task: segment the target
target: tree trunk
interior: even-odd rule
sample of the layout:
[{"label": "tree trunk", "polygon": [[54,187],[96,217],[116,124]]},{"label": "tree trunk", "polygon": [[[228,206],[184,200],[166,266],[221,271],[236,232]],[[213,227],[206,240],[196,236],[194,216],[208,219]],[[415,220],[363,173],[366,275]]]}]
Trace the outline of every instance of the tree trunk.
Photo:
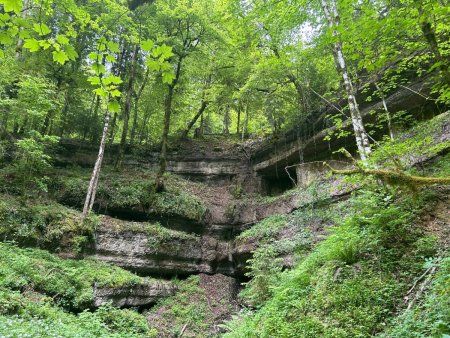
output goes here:
[{"label": "tree trunk", "polygon": [[240,102],[238,106],[237,117],[237,124],[236,133],[239,137],[240,133],[240,128],[241,112],[241,107]]},{"label": "tree trunk", "polygon": [[83,220],[91,210],[94,204],[98,184],[98,180],[100,173],[101,167],[103,159],[106,142],[108,133],[110,114],[108,110],[106,113],[103,131],[102,138],[97,159],[94,167],[89,185],[88,191],[86,197],[83,210],[82,216]]},{"label": "tree trunk", "polygon": [[[58,135],[59,137],[63,137],[65,131],[66,125],[67,114],[69,109],[70,103],[71,88],[69,87],[66,91],[64,98],[64,103],[63,108],[61,112],[61,124],[59,128]],[[50,116],[48,116],[49,120],[44,124],[44,128],[47,129],[48,128],[48,124],[50,121]]]},{"label": "tree trunk", "polygon": [[371,151],[368,135],[365,129],[360,111],[356,99],[352,83],[348,71],[342,49],[342,45],[339,38],[338,28],[340,24],[340,19],[337,7],[336,0],[330,0],[330,7],[326,0],[321,0],[322,7],[326,18],[332,31],[332,34],[335,40],[333,48],[333,54],[338,72],[342,75],[346,92],[348,96],[348,102],[358,150],[361,160],[365,161],[370,153]]},{"label": "tree trunk", "polygon": [[248,104],[247,102],[245,109],[245,122],[242,129],[242,141],[244,140],[246,132],[248,132],[248,124],[249,120],[248,111]]},{"label": "tree trunk", "polygon": [[229,129],[231,120],[230,115],[229,106],[227,105],[225,109],[224,116],[224,125],[223,134],[225,135],[229,135]]},{"label": "tree trunk", "polygon": [[109,141],[109,145],[113,145],[113,144],[115,137],[115,130],[117,118],[117,112],[114,112],[114,113],[111,124],[110,129]]},{"label": "tree trunk", "polygon": [[157,175],[156,184],[156,191],[159,192],[164,190],[164,183],[162,179],[167,167],[167,162],[166,158],[167,156],[168,136],[170,128],[170,122],[173,96],[174,86],[170,85],[168,89],[167,95],[165,99],[165,106],[164,125],[162,137],[161,150],[159,161],[160,167]]},{"label": "tree trunk", "polygon": [[131,64],[131,68],[127,88],[127,94],[125,104],[123,111],[123,119],[124,119],[122,132],[117,159],[115,164],[115,168],[117,169],[121,168],[125,151],[126,145],[126,141],[128,133],[129,118],[130,116],[132,100],[134,80],[135,80],[136,66],[137,55],[139,50],[138,45],[135,45],[132,56]]},{"label": "tree trunk", "polygon": [[187,127],[183,132],[181,136],[181,139],[183,139],[187,138],[188,134],[197,121],[203,114],[207,107],[209,103],[208,101],[202,100],[201,106],[194,117],[193,118],[190,122]]},{"label": "tree trunk", "polygon": [[168,91],[167,95],[165,99],[164,108],[165,113],[164,116],[164,126],[162,136],[161,149],[159,161],[160,163],[159,170],[156,177],[155,184],[155,189],[158,193],[164,190],[164,185],[163,176],[166,170],[167,164],[167,156],[168,138],[170,127],[170,122],[172,109],[172,105],[174,90],[177,84],[180,77],[181,72],[181,68],[184,56],[180,55],[178,59],[175,75],[175,79],[173,81],[168,87]]},{"label": "tree trunk", "polygon": [[134,145],[137,127],[137,119],[138,115],[139,101],[146,86],[148,82],[150,72],[148,68],[145,74],[143,82],[137,94],[135,99],[135,103],[133,119],[133,123],[130,138],[130,143],[132,147]]},{"label": "tree trunk", "polygon": [[[15,58],[17,61],[20,57],[22,53],[24,42],[24,40],[20,37],[20,33],[19,34],[19,38],[16,45],[15,54]],[[21,14],[22,19],[26,19],[28,15],[30,0],[23,0],[23,5],[22,16]],[[25,28],[21,27],[20,26],[19,32],[20,32]]]},{"label": "tree trunk", "polygon": [[425,39],[429,45],[435,59],[435,61],[439,63],[439,68],[441,72],[443,78],[446,84],[450,85],[450,73],[446,61],[440,52],[435,31],[432,26],[430,22],[427,20],[427,16],[422,7],[422,2],[416,0],[415,2],[419,15],[420,26]]}]

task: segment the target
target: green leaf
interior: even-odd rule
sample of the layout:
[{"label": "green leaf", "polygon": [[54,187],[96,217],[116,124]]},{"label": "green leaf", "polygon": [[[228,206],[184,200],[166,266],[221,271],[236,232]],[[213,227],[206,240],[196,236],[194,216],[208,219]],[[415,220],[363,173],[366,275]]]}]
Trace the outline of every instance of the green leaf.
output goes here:
[{"label": "green leaf", "polygon": [[42,23],[40,24],[34,24],[33,27],[34,31],[35,31],[41,36],[47,35],[47,34],[51,33],[51,31],[49,27],[46,24]]},{"label": "green leaf", "polygon": [[74,47],[71,45],[66,45],[64,48],[65,53],[66,53],[69,58],[69,59],[75,61],[78,56],[78,54]]},{"label": "green leaf", "polygon": [[88,77],[87,81],[91,84],[94,85],[101,85],[101,79],[98,77]]},{"label": "green leaf", "polygon": [[22,0],[2,0],[0,3],[3,3],[5,12],[14,12],[18,15],[21,11],[23,7],[23,3]]},{"label": "green leaf", "polygon": [[94,91],[98,96],[102,97],[106,97],[108,96],[108,92],[103,89],[104,88],[99,87],[99,88],[94,89]]},{"label": "green leaf", "polygon": [[97,63],[95,64],[93,64],[92,67],[91,67],[96,74],[104,74],[105,72],[105,66],[101,64]]},{"label": "green leaf", "polygon": [[36,52],[40,50],[40,44],[38,40],[34,39],[26,39],[23,47],[27,49],[31,52]]},{"label": "green leaf", "polygon": [[171,84],[175,78],[175,74],[174,74],[171,72],[163,72],[162,75],[162,79],[163,83],[167,84]]},{"label": "green leaf", "polygon": [[154,41],[150,40],[145,40],[147,41],[142,42],[141,47],[144,51],[149,52],[154,48]]},{"label": "green leaf", "polygon": [[108,110],[111,112],[116,113],[114,112],[119,112],[120,110],[120,104],[115,100],[113,100],[108,102]]},{"label": "green leaf", "polygon": [[120,77],[112,75],[109,76],[103,79],[105,85],[113,84],[118,85],[124,82],[122,80]]},{"label": "green leaf", "polygon": [[161,56],[162,58],[166,59],[166,60],[174,55],[174,53],[172,51],[172,47],[166,46],[168,45],[162,44],[164,45],[160,46]]},{"label": "green leaf", "polygon": [[64,45],[68,45],[69,43],[69,39],[64,35],[57,35],[56,40],[59,44]]},{"label": "green leaf", "polygon": [[4,45],[8,45],[12,43],[12,39],[10,35],[5,33],[6,32],[0,32],[0,43]]},{"label": "green leaf", "polygon": [[116,61],[116,57],[114,55],[110,54],[109,53],[106,57],[106,60],[111,63],[117,62]]},{"label": "green leaf", "polygon": [[88,54],[88,58],[94,61],[100,61],[101,59],[101,55],[95,52],[92,52]]},{"label": "green leaf", "polygon": [[120,51],[119,46],[120,45],[112,41],[108,41],[107,44],[107,46],[110,52],[114,53],[118,53]]},{"label": "green leaf", "polygon": [[45,51],[46,50],[51,47],[51,44],[46,40],[39,40],[39,44],[41,48],[42,47]]},{"label": "green leaf", "polygon": [[54,51],[52,52],[53,58],[54,61],[59,63],[62,65],[64,65],[68,60],[69,62],[69,58],[67,55],[64,51],[58,50],[60,51]]},{"label": "green leaf", "polygon": [[154,71],[159,71],[160,69],[160,63],[151,58],[148,58],[146,62],[146,64],[149,68],[149,70]]},{"label": "green leaf", "polygon": [[119,97],[121,96],[121,92],[117,89],[115,89],[110,92],[111,97]]}]

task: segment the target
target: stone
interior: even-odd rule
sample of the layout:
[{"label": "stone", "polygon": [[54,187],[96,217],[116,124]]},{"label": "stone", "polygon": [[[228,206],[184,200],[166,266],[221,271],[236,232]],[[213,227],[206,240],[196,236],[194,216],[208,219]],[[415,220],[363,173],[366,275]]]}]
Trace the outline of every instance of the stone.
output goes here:
[{"label": "stone", "polygon": [[137,307],[147,307],[156,303],[158,300],[174,295],[177,289],[175,285],[169,281],[153,280],[149,280],[142,284],[130,285],[119,287],[99,287],[94,284],[94,292],[93,303],[94,307],[99,307],[110,302],[113,306],[120,308]]}]

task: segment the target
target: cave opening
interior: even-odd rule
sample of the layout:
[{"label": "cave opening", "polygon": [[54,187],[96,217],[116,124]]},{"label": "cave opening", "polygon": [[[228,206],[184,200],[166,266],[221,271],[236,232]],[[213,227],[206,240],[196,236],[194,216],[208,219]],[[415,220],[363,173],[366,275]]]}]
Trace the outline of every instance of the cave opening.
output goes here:
[{"label": "cave opening", "polygon": [[267,175],[263,175],[261,180],[262,194],[266,196],[276,196],[280,195],[289,190],[295,187],[297,180],[297,176],[295,168],[288,168],[286,172],[284,169],[283,172],[278,172],[272,175],[268,174]]}]

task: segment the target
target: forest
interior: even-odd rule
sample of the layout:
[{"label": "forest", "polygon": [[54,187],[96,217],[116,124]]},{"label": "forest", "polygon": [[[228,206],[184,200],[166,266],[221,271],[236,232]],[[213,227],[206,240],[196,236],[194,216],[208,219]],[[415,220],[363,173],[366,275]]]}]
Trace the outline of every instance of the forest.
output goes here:
[{"label": "forest", "polygon": [[450,2],[441,0],[0,0],[0,265],[0,337],[366,337],[450,338]]}]

